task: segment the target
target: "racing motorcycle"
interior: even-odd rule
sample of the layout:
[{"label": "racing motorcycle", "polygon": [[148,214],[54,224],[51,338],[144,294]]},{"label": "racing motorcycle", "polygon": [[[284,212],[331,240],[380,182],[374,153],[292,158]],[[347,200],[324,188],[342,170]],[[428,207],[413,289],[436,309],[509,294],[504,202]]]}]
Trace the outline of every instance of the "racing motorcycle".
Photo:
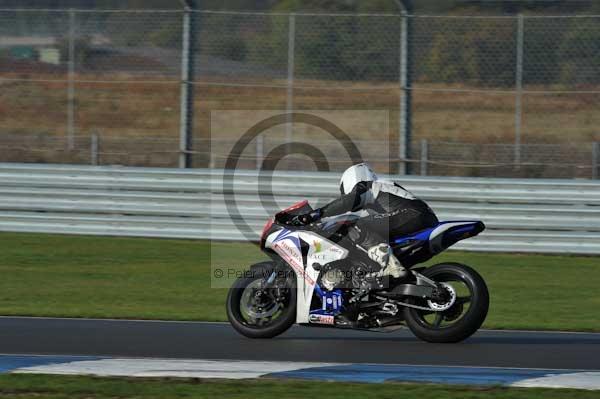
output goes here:
[{"label": "racing motorcycle", "polygon": [[408,272],[400,278],[379,275],[381,267],[368,257],[366,249],[357,244],[355,223],[361,217],[356,212],[325,218],[309,225],[299,224],[297,216],[313,211],[306,199],[278,213],[265,224],[260,240],[260,248],[272,259],[251,266],[249,271],[236,280],[229,291],[226,304],[228,319],[236,331],[249,338],[271,338],[284,332],[295,323],[302,325],[387,332],[407,327],[419,338],[427,342],[450,343],[462,341],[477,331],[485,319],[489,305],[488,289],[482,277],[471,267],[457,263],[442,263],[427,267],[416,267],[461,240],[475,236],[486,228],[481,221],[448,221],[410,235],[392,239],[390,245],[395,255]]}]

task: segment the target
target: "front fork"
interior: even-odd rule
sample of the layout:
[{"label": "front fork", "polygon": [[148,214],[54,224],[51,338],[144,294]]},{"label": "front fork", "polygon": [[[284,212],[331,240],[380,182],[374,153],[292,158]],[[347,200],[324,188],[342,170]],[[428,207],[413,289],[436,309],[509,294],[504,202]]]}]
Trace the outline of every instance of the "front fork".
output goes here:
[{"label": "front fork", "polygon": [[289,268],[285,266],[281,268],[281,265],[276,265],[269,275],[264,278],[261,288],[264,290],[272,290],[274,293],[275,300],[279,302],[285,299],[285,290],[292,289],[296,289],[294,283],[296,279],[295,273]]}]

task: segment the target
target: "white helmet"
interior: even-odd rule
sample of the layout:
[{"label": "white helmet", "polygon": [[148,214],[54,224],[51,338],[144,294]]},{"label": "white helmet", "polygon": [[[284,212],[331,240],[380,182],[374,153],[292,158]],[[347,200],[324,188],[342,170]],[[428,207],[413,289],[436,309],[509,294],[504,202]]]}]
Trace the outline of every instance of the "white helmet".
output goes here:
[{"label": "white helmet", "polygon": [[342,195],[350,193],[356,185],[361,182],[367,182],[376,181],[377,177],[368,164],[364,163],[360,163],[352,166],[347,169],[343,174],[340,181],[340,190]]}]

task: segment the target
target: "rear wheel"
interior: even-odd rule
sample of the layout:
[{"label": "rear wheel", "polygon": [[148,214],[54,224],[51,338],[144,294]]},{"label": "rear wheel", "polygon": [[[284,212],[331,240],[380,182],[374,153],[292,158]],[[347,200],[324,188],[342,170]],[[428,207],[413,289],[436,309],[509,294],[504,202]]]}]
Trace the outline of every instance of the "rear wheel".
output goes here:
[{"label": "rear wheel", "polygon": [[241,334],[250,338],[271,338],[284,332],[294,324],[296,317],[296,291],[295,276],[291,273],[286,273],[274,280],[272,284],[266,283],[275,265],[271,262],[264,262],[253,266],[249,275],[236,280],[229,291],[226,305],[228,318],[233,328]]},{"label": "rear wheel", "polygon": [[440,284],[439,294],[435,300],[420,300],[413,302],[417,305],[428,307],[433,310],[423,310],[405,307],[404,314],[407,325],[416,336],[424,341],[436,343],[450,343],[459,342],[469,337],[478,330],[486,318],[489,306],[489,295],[487,287],[482,277],[473,269],[468,266],[456,263],[445,263],[432,266],[424,270],[422,274]]}]

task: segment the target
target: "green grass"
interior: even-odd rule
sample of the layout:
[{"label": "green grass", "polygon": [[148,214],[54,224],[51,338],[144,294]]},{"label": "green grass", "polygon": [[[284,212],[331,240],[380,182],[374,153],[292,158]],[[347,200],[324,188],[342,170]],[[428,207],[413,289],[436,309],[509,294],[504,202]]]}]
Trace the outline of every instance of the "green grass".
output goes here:
[{"label": "green grass", "polygon": [[[211,256],[216,267],[239,269],[265,257],[253,245],[237,243],[211,243],[203,241],[1,233],[0,241],[0,315],[61,316],[72,317],[127,318],[222,321],[226,319],[224,305],[227,290],[211,286],[227,286],[230,280],[212,279]],[[540,329],[600,331],[600,295],[600,261],[593,257],[557,256],[447,252],[435,258],[435,262],[454,260],[471,265],[482,274],[488,283],[491,295],[490,312],[484,327],[504,329]]]},{"label": "green grass", "polygon": [[487,387],[483,388],[445,385],[392,383],[374,384],[267,380],[249,380],[239,381],[211,380],[96,378],[88,377],[29,375],[0,375],[0,397],[25,399],[30,398],[83,398],[87,399],[116,398],[159,398],[163,399],[184,397],[191,398],[249,398],[276,399],[318,397],[337,398],[373,398],[434,399],[443,398],[447,399],[504,398],[517,399],[542,398],[572,398],[576,399],[599,398],[600,393],[582,390]]}]

